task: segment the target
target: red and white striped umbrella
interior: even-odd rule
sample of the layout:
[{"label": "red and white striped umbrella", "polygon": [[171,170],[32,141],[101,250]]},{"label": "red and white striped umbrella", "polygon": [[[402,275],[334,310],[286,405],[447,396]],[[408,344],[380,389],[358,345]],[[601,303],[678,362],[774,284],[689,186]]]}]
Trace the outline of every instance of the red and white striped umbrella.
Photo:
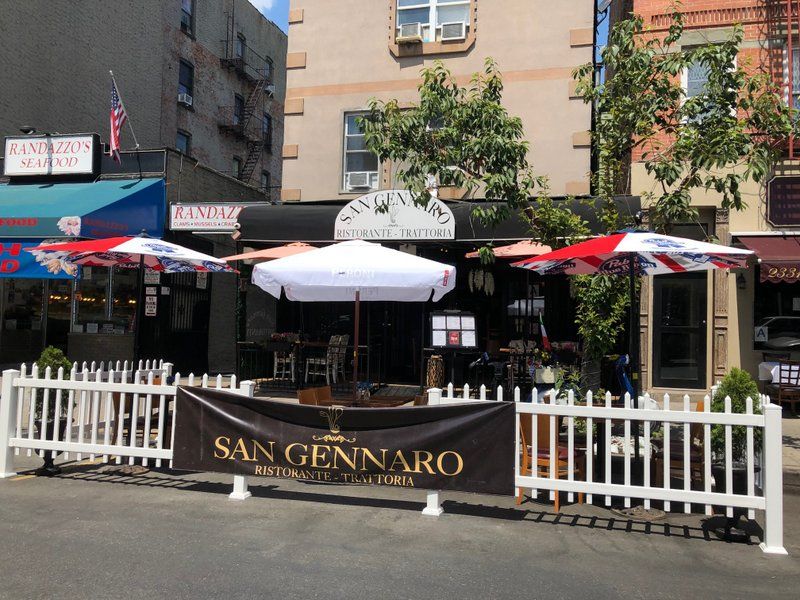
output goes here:
[{"label": "red and white striped umbrella", "polygon": [[593,274],[630,275],[630,261],[634,259],[634,274],[639,275],[656,275],[723,268],[741,268],[746,266],[746,262],[752,251],[649,232],[634,231],[614,234],[593,239],[544,254],[513,263],[512,266],[535,270],[541,274]]},{"label": "red and white striped umbrella", "polygon": [[139,237],[120,237],[43,245],[25,249],[35,254],[40,262],[58,261],[65,272],[75,274],[77,270],[74,265],[97,267],[117,266],[135,268],[141,265],[150,270],[167,273],[186,272],[212,272],[235,271],[223,259],[204,254],[167,241],[141,236]]}]

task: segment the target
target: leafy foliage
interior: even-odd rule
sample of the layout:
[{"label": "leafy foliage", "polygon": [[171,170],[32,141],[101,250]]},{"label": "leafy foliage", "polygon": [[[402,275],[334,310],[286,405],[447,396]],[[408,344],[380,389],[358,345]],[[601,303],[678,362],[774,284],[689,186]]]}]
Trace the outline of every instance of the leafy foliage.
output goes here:
[{"label": "leafy foliage", "polygon": [[[57,377],[58,369],[63,367],[64,374],[69,374],[73,363],[67,358],[61,350],[53,346],[48,346],[42,352],[36,362],[39,370],[39,375],[43,378],[46,368],[50,367],[52,377]],[[40,400],[36,405],[34,413],[34,417],[37,422],[41,420],[43,408],[43,401]],[[46,421],[51,421],[54,419],[55,407],[55,403],[51,400],[48,406],[48,412]],[[61,406],[61,418],[67,414],[67,404],[65,401]]]},{"label": "leafy foliage", "polygon": [[[722,380],[711,403],[711,412],[725,412],[725,397],[731,397],[731,411],[735,413],[746,413],[746,400],[749,396],[753,401],[753,414],[761,414],[761,409],[758,404],[759,392],[757,384],[747,372],[741,369],[734,367]],[[733,426],[731,431],[732,461],[741,461],[745,458],[746,446],[746,426]],[[724,456],[725,444],[725,425],[713,425],[711,433],[711,439],[712,449],[717,458]],[[754,427],[754,447],[760,446],[762,435],[762,430]]]},{"label": "leafy foliage", "polygon": [[[634,151],[641,152],[644,167],[656,182],[656,190],[646,193],[653,227],[667,231],[672,223],[697,222],[697,210],[691,206],[692,193],[711,189],[721,194],[721,208],[739,210],[746,207],[741,194],[741,183],[748,181],[762,182],[769,176],[785,142],[793,130],[792,110],[784,103],[779,88],[771,82],[769,73],[758,72],[737,56],[743,40],[743,28],[737,24],[728,40],[697,46],[677,46],[684,31],[683,15],[675,8],[667,33],[662,38],[647,30],[641,17],[635,15],[616,24],[602,53],[602,61],[611,76],[602,84],[594,85],[594,70],[591,64],[580,66],[573,75],[579,80],[577,92],[586,102],[595,104],[599,116],[594,138],[599,158],[596,187],[605,207],[602,221],[610,226],[615,219],[609,199],[616,193],[627,190],[629,173],[625,166]],[[681,74],[693,66],[707,71],[707,83],[699,93],[689,97],[681,84]]]},{"label": "leafy foliage", "polygon": [[[430,185],[463,188],[471,198],[479,190],[486,201],[498,201],[495,205],[476,204],[472,214],[488,226],[494,226],[506,219],[512,211],[526,207],[535,189],[545,185],[545,179],[534,174],[527,160],[530,145],[523,138],[523,124],[520,118],[509,115],[502,103],[503,82],[498,67],[492,59],[486,59],[484,72],[475,73],[467,86],[462,87],[440,61],[422,71],[422,82],[419,87],[420,99],[418,105],[403,109],[396,100],[384,102],[372,98],[369,103],[370,113],[360,120],[365,133],[365,146],[383,161],[394,161],[396,177],[414,196],[417,203],[425,205],[430,201]],[[481,258],[489,261],[491,252]]]}]

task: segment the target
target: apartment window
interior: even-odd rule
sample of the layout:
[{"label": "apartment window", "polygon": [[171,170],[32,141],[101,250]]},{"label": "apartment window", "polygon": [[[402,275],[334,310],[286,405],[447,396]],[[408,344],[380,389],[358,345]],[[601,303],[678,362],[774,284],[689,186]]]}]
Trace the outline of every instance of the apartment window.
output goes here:
[{"label": "apartment window", "polygon": [[244,114],[244,100],[242,96],[235,94],[234,100],[233,123],[234,125],[238,125],[243,122]]},{"label": "apartment window", "polygon": [[[800,48],[793,47],[792,52],[792,88],[791,93],[793,102],[792,106],[797,109],[800,109]],[[788,85],[788,72],[787,74],[787,87]]]},{"label": "apartment window", "polygon": [[246,39],[243,34],[239,33],[235,42],[235,57],[243,59],[244,58],[246,43]]},{"label": "apartment window", "polygon": [[345,115],[344,134],[344,189],[354,191],[366,189],[377,189],[378,183],[378,157],[366,149],[364,132],[357,121],[364,113],[351,113]]},{"label": "apartment window", "polygon": [[232,176],[237,179],[240,179],[242,172],[242,160],[238,157],[234,157],[232,163]]},{"label": "apartment window", "polygon": [[397,0],[397,35],[413,34],[414,24],[420,24],[420,33],[424,41],[429,42],[464,39],[469,28],[471,0]]},{"label": "apartment window", "polygon": [[176,136],[176,146],[177,150],[186,155],[190,155],[191,151],[191,135],[184,131],[178,129]]},{"label": "apartment window", "polygon": [[265,77],[268,82],[272,82],[274,69],[274,64],[271,58],[265,58]]},{"label": "apartment window", "polygon": [[262,171],[261,176],[261,187],[262,191],[266,194],[268,198],[270,197],[271,179],[269,171]]},{"label": "apartment window", "polygon": [[193,65],[181,59],[179,66],[179,81],[178,94],[188,94],[190,97],[194,95],[193,89],[194,69]]},{"label": "apartment window", "polygon": [[181,22],[180,26],[181,30],[190,35],[193,35],[194,25],[194,0],[181,0]]},{"label": "apartment window", "polygon": [[704,93],[708,83],[709,69],[707,65],[697,62],[695,62],[686,69],[686,79],[685,86],[687,99],[698,96]]},{"label": "apartment window", "polygon": [[265,151],[271,152],[272,142],[272,119],[270,115],[264,112],[262,123],[262,138]]}]

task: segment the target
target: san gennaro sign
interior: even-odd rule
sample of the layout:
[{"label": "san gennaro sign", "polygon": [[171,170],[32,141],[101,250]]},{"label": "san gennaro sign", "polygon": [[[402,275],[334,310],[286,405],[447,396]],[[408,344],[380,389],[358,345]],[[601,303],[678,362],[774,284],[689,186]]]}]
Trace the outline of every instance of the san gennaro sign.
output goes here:
[{"label": "san gennaro sign", "polygon": [[250,398],[211,389],[179,387],[177,393],[174,468],[346,484],[361,484],[513,495],[514,485],[514,403],[493,402],[395,409],[355,409],[301,405]]},{"label": "san gennaro sign", "polygon": [[431,198],[426,205],[417,204],[409,190],[384,190],[364,195],[348,203],[337,215],[334,236],[336,240],[347,240],[356,239],[380,241],[403,240],[438,240],[455,239],[455,218],[449,207],[436,198]]},{"label": "san gennaro sign", "polygon": [[29,135],[17,137],[6,137],[4,149],[4,175],[10,177],[31,176],[96,174],[99,162],[99,138],[95,133],[84,135]]}]

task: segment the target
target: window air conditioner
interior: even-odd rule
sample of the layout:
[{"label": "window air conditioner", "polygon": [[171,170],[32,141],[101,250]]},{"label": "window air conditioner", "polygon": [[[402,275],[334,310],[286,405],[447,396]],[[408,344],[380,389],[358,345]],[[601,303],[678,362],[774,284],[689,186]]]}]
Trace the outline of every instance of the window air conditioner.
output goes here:
[{"label": "window air conditioner", "polygon": [[441,40],[444,41],[451,41],[464,40],[466,37],[466,23],[463,22],[442,23]]},{"label": "window air conditioner", "polygon": [[418,23],[407,23],[399,26],[399,33],[396,39],[397,44],[406,44],[422,42],[422,24],[417,22]]},{"label": "window air conditioner", "polygon": [[192,96],[186,93],[179,93],[177,99],[178,103],[188,107],[192,106],[193,100]]},{"label": "window air conditioner", "polygon": [[371,187],[370,182],[370,172],[348,172],[346,175],[346,188],[349,190],[364,189],[368,189]]}]

